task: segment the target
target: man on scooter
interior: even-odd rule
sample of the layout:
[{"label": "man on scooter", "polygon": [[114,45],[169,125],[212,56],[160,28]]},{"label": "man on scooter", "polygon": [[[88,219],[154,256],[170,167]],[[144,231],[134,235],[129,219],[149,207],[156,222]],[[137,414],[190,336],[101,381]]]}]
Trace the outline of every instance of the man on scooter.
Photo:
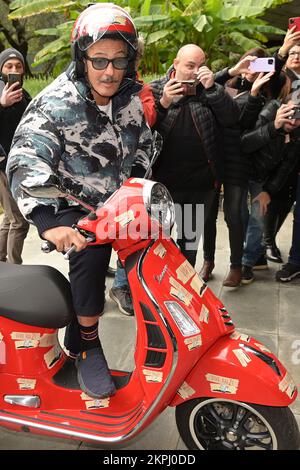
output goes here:
[{"label": "man on scooter", "polygon": [[65,344],[76,360],[78,380],[83,391],[92,397],[101,398],[114,395],[115,389],[98,336],[98,320],[104,308],[105,290],[105,278],[112,248],[108,245],[88,247],[85,238],[70,227],[85,213],[78,205],[72,205],[64,199],[38,199],[28,196],[19,185],[24,184],[30,187],[30,180],[34,178],[34,185],[42,184],[52,175],[58,176],[61,182],[82,200],[95,207],[102,204],[129,176],[143,176],[149,161],[152,139],[151,132],[145,121],[139,93],[141,86],[133,79],[137,45],[137,34],[132,19],[125,10],[111,3],[100,3],[90,6],[80,14],[74,25],[72,33],[72,45],[73,61],[69,68],[32,101],[17,130],[9,157],[7,172],[13,194],[23,215],[36,226],[42,238],[53,243],[58,251],[66,251],[74,244],[77,250],[70,258],[70,278],[74,307],[78,321],[69,329]]}]

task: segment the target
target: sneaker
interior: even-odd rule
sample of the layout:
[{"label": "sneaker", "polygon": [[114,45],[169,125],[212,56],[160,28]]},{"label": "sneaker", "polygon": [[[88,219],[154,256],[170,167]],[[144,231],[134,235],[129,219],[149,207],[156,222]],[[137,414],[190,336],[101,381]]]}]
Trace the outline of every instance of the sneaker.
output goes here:
[{"label": "sneaker", "polygon": [[244,265],[242,268],[242,278],[241,283],[245,285],[248,284],[252,283],[254,280],[253,270],[252,267]]},{"label": "sneaker", "polygon": [[300,275],[300,266],[288,263],[284,265],[283,265],[281,270],[279,270],[276,274],[276,281],[287,282],[291,281],[294,278]]},{"label": "sneaker", "polygon": [[272,245],[267,245],[266,248],[266,257],[269,261],[277,263],[283,263],[282,256],[280,251],[274,242],[274,244]]},{"label": "sneaker", "polygon": [[106,398],[112,396],[117,392],[108,367],[107,362],[103,353],[102,348],[94,348],[80,353],[76,360],[77,376],[81,390],[89,396],[93,398]]},{"label": "sneaker", "polygon": [[133,316],[134,314],[134,310],[133,308],[131,294],[128,287],[126,286],[121,286],[123,287],[116,288],[112,287],[109,292],[109,294],[110,298],[116,302],[120,311],[124,314],[128,316]]},{"label": "sneaker", "polygon": [[267,260],[265,255],[264,254],[259,257],[259,258],[256,262],[252,269],[255,270],[264,270],[268,269],[268,265]]}]

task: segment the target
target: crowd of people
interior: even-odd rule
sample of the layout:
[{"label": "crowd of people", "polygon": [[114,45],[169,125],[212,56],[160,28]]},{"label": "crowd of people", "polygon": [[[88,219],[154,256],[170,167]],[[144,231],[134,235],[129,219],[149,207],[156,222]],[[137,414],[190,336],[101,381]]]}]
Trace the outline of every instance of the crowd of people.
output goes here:
[{"label": "crowd of people", "polygon": [[[21,253],[29,222],[35,225],[41,238],[52,242],[58,251],[66,251],[74,244],[77,251],[70,258],[70,280],[76,317],[66,330],[65,346],[76,363],[80,386],[88,395],[96,398],[114,395],[115,389],[99,339],[98,324],[105,302],[105,280],[112,248],[107,245],[88,247],[84,237],[71,227],[83,214],[82,209],[61,199],[35,199],[21,189],[34,177],[36,183],[46,181],[52,174],[57,176],[77,192],[80,188],[80,198],[95,206],[101,204],[130,176],[143,177],[148,167],[152,149],[152,131],[157,130],[163,138],[162,150],[152,170],[152,179],[163,183],[169,190],[176,205],[176,223],[179,228],[178,244],[191,265],[195,265],[200,235],[198,228],[198,207],[204,207],[203,265],[200,274],[207,283],[213,274],[219,201],[222,193],[225,220],[228,227],[230,250],[230,267],[223,286],[236,287],[254,281],[253,270],[266,268],[268,261],[283,263],[282,256],[276,244],[276,235],[294,204],[293,236],[288,261],[276,274],[276,279],[285,283],[300,274],[300,31],[290,28],[274,57],[275,69],[267,73],[251,71],[251,63],[258,58],[267,58],[266,50],[258,48],[247,51],[234,66],[214,74],[206,64],[208,58],[198,44],[188,44],[181,47],[166,75],[146,85],[137,75],[139,40],[133,20],[125,10],[113,4],[100,3],[90,6],[79,15],[72,30],[72,62],[68,69],[32,101],[22,86],[24,59],[18,51],[9,48],[0,54],[0,114],[2,121],[0,146],[0,193],[4,216],[0,230],[0,260],[13,263],[22,263]],[[114,285],[109,294],[124,314],[134,315],[125,270],[118,266]],[[21,81],[10,85],[8,78],[11,72],[20,74]]]}]

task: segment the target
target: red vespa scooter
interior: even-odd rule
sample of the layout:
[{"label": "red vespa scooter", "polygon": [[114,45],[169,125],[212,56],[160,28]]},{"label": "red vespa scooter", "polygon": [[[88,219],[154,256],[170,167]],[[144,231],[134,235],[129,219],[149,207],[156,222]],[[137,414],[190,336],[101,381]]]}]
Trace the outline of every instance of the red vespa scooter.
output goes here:
[{"label": "red vespa scooter", "polygon": [[[57,329],[66,326],[73,316],[71,295],[68,281],[56,270],[48,266],[19,266],[0,263],[0,424],[7,428],[41,434],[110,444],[123,442],[135,436],[147,426],[168,406],[176,406],[176,420],[180,435],[189,449],[297,449],[299,445],[299,431],[294,417],[288,406],[296,399],[297,391],[290,375],[276,357],[255,339],[237,332],[227,310],[197,274],[170,237],[164,231],[172,225],[174,218],[174,206],[167,190],[163,185],[145,179],[131,178],[98,209],[93,210],[77,223],[77,229],[89,238],[91,245],[111,242],[126,270],[131,290],[137,325],[135,367],[131,372],[111,370],[118,391],[114,397],[96,400],[83,393],[78,386],[75,364],[66,356],[57,341]],[[26,189],[33,197],[69,197],[56,186]]]}]

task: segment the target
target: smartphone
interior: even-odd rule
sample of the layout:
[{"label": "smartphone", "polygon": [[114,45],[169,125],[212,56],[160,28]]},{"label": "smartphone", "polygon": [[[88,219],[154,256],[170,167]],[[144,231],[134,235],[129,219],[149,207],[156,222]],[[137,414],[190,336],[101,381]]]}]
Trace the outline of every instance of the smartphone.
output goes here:
[{"label": "smartphone", "polygon": [[19,83],[19,89],[21,86],[22,79],[21,74],[17,73],[8,73],[8,85],[10,86],[15,83]]},{"label": "smartphone", "polygon": [[295,32],[300,31],[300,17],[295,17],[293,18],[289,18],[288,23],[288,29],[290,29],[294,26],[296,26],[295,30],[293,31]]},{"label": "smartphone", "polygon": [[275,71],[275,59],[273,58],[258,58],[250,62],[249,69],[252,72],[271,72]]},{"label": "smartphone", "polygon": [[300,106],[297,106],[294,108],[294,112],[292,116],[291,115],[289,119],[300,119]]}]

